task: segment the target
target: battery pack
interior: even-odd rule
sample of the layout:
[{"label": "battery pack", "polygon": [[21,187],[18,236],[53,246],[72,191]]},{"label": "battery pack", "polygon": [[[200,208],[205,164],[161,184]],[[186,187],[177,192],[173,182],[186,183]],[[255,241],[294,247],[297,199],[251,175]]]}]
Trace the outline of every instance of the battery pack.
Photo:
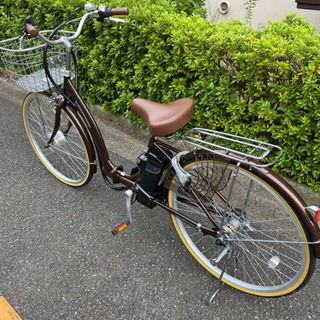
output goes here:
[{"label": "battery pack", "polygon": [[139,157],[139,166],[143,171],[141,176],[137,184],[136,197],[137,201],[141,203],[150,208],[154,207],[151,200],[153,199],[157,192],[159,182],[165,168],[166,168],[170,161],[160,150],[154,149],[147,156],[143,155]]}]

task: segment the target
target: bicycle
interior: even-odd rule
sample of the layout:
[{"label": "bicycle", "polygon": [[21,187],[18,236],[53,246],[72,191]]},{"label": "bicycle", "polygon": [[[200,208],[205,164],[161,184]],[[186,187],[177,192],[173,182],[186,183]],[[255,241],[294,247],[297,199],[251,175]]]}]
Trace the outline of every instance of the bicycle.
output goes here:
[{"label": "bicycle", "polygon": [[[151,136],[146,149],[137,159],[137,164],[128,175],[121,166],[113,164],[98,126],[72,81],[77,82],[77,64],[72,42],[78,38],[87,20],[127,22],[112,15],[128,15],[128,8],[113,9],[103,5],[98,7],[88,3],[85,7],[87,12],[80,18],[61,24],[54,30],[39,32],[35,26],[36,22],[30,17],[26,18],[24,30],[21,36],[0,42],[1,59],[17,84],[29,92],[23,103],[23,120],[27,135],[36,154],[47,169],[60,181],[72,187],[85,186],[99,167],[106,184],[115,191],[125,191],[128,219],[111,231],[115,235],[122,231],[132,223],[131,206],[135,200],[151,209],[156,206],[163,208],[171,215],[174,226],[184,244],[196,260],[220,281],[210,300],[211,301],[224,283],[244,292],[259,296],[276,297],[292,293],[303,287],[310,280],[316,264],[316,258],[320,258],[320,232],[318,224],[320,207],[307,205],[291,187],[269,168],[281,157],[282,149],[273,144],[203,128],[194,128],[178,137],[175,133],[189,122],[193,114],[193,101],[187,97],[164,105],[138,97],[132,101],[131,108],[145,121]],[[78,23],[77,29],[73,34],[60,30],[70,23]],[[42,44],[32,42],[39,38]],[[23,49],[26,41],[30,48]]]}]

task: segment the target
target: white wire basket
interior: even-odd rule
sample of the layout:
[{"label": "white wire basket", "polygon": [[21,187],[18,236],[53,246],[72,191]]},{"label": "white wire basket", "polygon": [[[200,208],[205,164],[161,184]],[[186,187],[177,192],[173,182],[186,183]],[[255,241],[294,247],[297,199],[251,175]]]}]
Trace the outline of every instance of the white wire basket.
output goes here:
[{"label": "white wire basket", "polygon": [[[43,63],[43,52],[45,45],[42,41],[36,38],[25,39],[22,43],[18,37],[7,39],[7,40],[0,41],[0,56],[5,68],[8,72],[11,79],[22,89],[29,92],[43,92],[54,86],[46,76]],[[65,49],[61,46],[49,46],[47,52],[47,60],[50,74],[57,85],[63,84],[63,82],[65,67]],[[66,31],[59,31],[58,34],[60,36],[68,34],[68,36],[74,32]],[[48,37],[51,34],[52,30],[45,30],[40,32]],[[76,48],[75,43],[73,43],[73,49],[75,52]]]}]

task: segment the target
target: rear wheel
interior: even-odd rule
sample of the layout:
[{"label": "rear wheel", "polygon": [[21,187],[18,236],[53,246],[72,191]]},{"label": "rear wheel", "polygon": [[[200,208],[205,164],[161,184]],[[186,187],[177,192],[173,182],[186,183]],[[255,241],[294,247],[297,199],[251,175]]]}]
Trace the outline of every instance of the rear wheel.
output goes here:
[{"label": "rear wheel", "polygon": [[[215,238],[204,234],[172,215],[174,225],[183,243],[199,263],[218,279],[225,265],[227,266],[222,281],[235,288],[248,293],[261,296],[281,296],[295,291],[308,281],[312,274],[315,266],[315,257],[312,247],[308,244],[296,242],[308,242],[311,238],[304,224],[296,213],[294,205],[282,198],[280,193],[262,179],[249,170],[240,167],[234,186],[224,225],[223,245]],[[192,175],[192,187],[216,222],[221,225],[226,207],[226,201],[231,187],[236,166],[223,160],[216,160],[211,156],[195,158],[183,163],[183,169]],[[210,221],[191,194],[187,192],[179,183],[178,177],[174,176],[172,180],[168,195],[169,206],[208,227]]]},{"label": "rear wheel", "polygon": [[61,110],[61,121],[59,129],[52,144],[46,145],[54,129],[56,105],[47,94],[31,93],[25,98],[23,105],[23,116],[25,128],[29,139],[32,146],[37,155],[46,168],[57,178],[65,184],[76,187],[82,186],[90,181],[92,177],[88,152],[84,140],[77,127],[64,109]]}]

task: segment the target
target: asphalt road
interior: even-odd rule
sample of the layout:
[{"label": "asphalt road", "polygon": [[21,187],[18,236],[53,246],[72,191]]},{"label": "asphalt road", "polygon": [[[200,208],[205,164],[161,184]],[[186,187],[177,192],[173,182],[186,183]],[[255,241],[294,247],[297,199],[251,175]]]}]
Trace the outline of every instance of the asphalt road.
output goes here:
[{"label": "asphalt road", "polygon": [[[4,296],[24,320],[80,319],[85,320],[124,319],[181,319],[185,320],[222,319],[234,320],[249,319],[320,319],[320,270],[319,265],[309,285],[291,296],[269,299],[251,296],[225,286],[208,307],[206,301],[217,284],[217,280],[207,273],[191,256],[180,241],[166,212],[158,209],[149,210],[137,204],[133,208],[133,225],[115,238],[109,231],[126,218],[124,195],[108,189],[100,175],[96,174],[89,185],[77,189],[65,186],[48,173],[37,158],[29,144],[23,127],[21,109],[23,93],[1,78],[0,83],[0,242],[0,296]],[[140,145],[144,145],[133,133],[120,130],[119,126],[106,120],[104,116],[99,116],[102,127],[114,133],[108,143],[112,148],[111,158],[115,163],[130,167],[134,158],[141,152]],[[116,149],[119,137],[129,144],[120,143],[121,150]]]}]

